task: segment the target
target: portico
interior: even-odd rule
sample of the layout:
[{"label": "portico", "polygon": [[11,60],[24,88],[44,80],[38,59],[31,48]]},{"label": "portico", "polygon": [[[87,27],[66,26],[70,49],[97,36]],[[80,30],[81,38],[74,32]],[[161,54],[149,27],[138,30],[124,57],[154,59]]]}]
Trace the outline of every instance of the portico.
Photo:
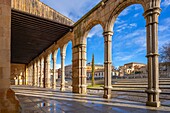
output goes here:
[{"label": "portico", "polygon": [[[113,27],[116,19],[123,9],[131,5],[136,4],[141,4],[144,10],[144,17],[146,21],[147,54],[146,56],[148,60],[148,88],[145,90],[148,95],[146,105],[155,107],[159,107],[161,104],[159,100],[159,93],[161,92],[159,88],[158,52],[158,18],[161,11],[160,6],[160,0],[152,0],[152,2],[148,0],[130,0],[126,1],[122,0],[103,0],[77,22],[75,23],[68,18],[58,13],[54,10],[49,8],[48,6],[44,5],[38,0],[32,1],[37,3],[39,10],[34,10],[37,8],[29,8],[33,6],[28,6],[26,2],[20,3],[16,0],[0,0],[0,33],[0,96],[0,107],[2,110],[2,112],[18,112],[19,104],[15,98],[15,94],[10,88],[10,80],[11,64],[22,64],[25,66],[24,79],[21,85],[28,85],[37,87],[52,88],[56,89],[56,74],[55,70],[57,57],[56,56],[59,48],[61,51],[61,70],[62,74],[61,85],[60,91],[65,91],[65,71],[64,69],[67,44],[70,40],[72,43],[72,57],[72,81],[73,93],[86,94],[87,92],[87,86],[86,81],[87,77],[86,72],[86,39],[89,32],[95,25],[99,24],[103,27],[104,49],[104,92],[103,97],[108,99],[111,98],[111,91],[112,87],[111,80],[112,52],[112,35],[114,35]],[[51,83],[51,71],[50,73],[51,59],[50,54],[52,54],[53,68],[53,78]],[[46,8],[46,11],[39,9]],[[14,68],[19,69],[19,65]],[[17,6],[21,6],[25,6],[25,8]],[[5,101],[7,104],[3,104]]]}]

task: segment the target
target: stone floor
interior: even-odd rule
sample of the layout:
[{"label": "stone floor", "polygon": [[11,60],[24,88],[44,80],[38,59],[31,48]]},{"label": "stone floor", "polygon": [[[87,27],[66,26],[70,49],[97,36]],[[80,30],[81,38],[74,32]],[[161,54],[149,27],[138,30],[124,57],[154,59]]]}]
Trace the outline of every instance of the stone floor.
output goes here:
[{"label": "stone floor", "polygon": [[122,99],[115,99],[117,98],[106,100],[108,99],[104,99],[100,96],[96,95],[84,95],[74,94],[68,91],[63,93],[59,92],[61,91],[56,91],[48,89],[39,88],[23,87],[17,87],[13,86],[12,88],[13,88],[20,102],[22,109],[22,113],[169,113],[170,111],[170,107],[163,106],[159,108],[147,107],[146,108],[145,103],[124,100]]}]

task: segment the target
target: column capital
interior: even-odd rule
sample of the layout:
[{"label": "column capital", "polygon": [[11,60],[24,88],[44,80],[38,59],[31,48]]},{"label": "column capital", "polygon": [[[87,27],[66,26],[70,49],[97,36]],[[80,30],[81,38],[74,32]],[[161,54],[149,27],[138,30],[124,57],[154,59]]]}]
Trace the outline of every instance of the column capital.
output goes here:
[{"label": "column capital", "polygon": [[159,56],[159,54],[157,53],[150,53],[145,56],[148,57]]},{"label": "column capital", "polygon": [[105,36],[110,35],[112,36],[113,35],[113,31],[107,31],[103,32],[104,37]]},{"label": "column capital", "polygon": [[162,8],[156,7],[152,8],[151,8],[145,11],[143,15],[145,18],[150,15],[156,14],[160,15],[161,9]]},{"label": "column capital", "polygon": [[76,48],[86,47],[86,44],[80,44],[73,46],[73,49]]}]

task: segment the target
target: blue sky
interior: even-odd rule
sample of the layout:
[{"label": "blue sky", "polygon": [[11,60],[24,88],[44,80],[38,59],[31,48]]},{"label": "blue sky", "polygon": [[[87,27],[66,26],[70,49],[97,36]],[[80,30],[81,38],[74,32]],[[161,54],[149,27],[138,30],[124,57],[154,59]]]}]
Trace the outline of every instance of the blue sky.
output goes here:
[{"label": "blue sky", "polygon": [[[118,17],[114,26],[113,30],[114,32],[112,46],[112,59],[113,65],[118,66],[120,66],[126,63],[131,62],[137,62],[146,63],[146,39],[145,20],[143,16],[142,15],[144,11],[143,10],[142,6],[136,4],[130,6],[123,10],[123,11]],[[40,0],[43,2],[71,19],[75,22],[77,21],[98,3],[101,1],[99,0],[80,0],[67,0]],[[103,64],[104,60],[104,40],[102,35],[103,31],[100,25],[96,25],[98,26],[93,27],[90,32],[87,39],[87,62],[91,61],[92,54],[94,53],[95,59],[95,63],[99,64]],[[161,4],[161,8],[162,10],[160,17],[159,15],[159,47],[160,47],[167,42],[170,41],[170,0],[162,0]],[[66,56],[66,60],[65,65],[71,64],[72,58],[72,49],[71,51],[72,45],[70,41],[67,48]],[[57,55],[57,66],[60,67],[60,50]]]}]

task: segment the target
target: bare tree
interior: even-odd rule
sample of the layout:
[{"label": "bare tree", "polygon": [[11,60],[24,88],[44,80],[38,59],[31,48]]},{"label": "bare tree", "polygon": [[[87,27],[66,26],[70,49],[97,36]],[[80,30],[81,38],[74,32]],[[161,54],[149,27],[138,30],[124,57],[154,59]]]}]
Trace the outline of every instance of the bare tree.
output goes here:
[{"label": "bare tree", "polygon": [[162,47],[160,51],[160,61],[163,62],[170,62],[170,42],[169,42],[164,45]]}]

